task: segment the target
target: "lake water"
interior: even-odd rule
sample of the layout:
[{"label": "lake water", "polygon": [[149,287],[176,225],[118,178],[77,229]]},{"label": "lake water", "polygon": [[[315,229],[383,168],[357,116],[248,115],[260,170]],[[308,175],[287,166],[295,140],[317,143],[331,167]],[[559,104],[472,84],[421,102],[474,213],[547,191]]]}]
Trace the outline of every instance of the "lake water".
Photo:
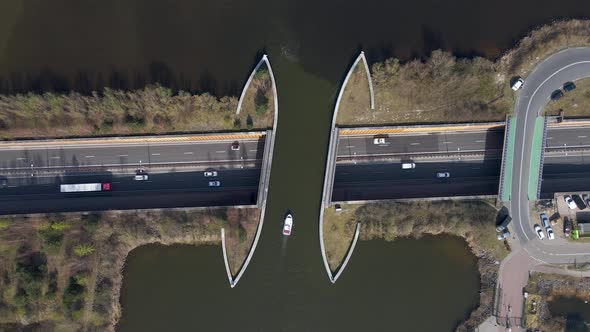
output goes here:
[{"label": "lake water", "polygon": [[[47,91],[90,91],[107,86],[130,89],[155,81],[175,89],[237,95],[262,52],[268,52],[277,78],[280,111],[266,222],[255,257],[236,289],[229,289],[219,247],[171,247],[149,246],[133,251],[127,264],[121,300],[124,312],[118,331],[216,331],[233,329],[243,331],[355,331],[360,330],[449,331],[477,304],[478,279],[475,260],[459,239],[446,237],[414,240],[360,242],[347,269],[336,285],[330,285],[321,261],[317,225],[331,116],[340,81],[361,47],[372,62],[394,55],[403,59],[427,55],[432,49],[443,48],[464,56],[483,55],[494,58],[507,49],[533,26],[549,22],[554,17],[590,17],[590,2],[583,0],[560,2],[548,0],[449,1],[431,0],[402,1],[220,0],[114,0],[92,1],[66,0],[13,0],[0,3],[0,92]],[[295,212],[294,234],[285,242],[280,235],[282,217],[288,208]]]}]

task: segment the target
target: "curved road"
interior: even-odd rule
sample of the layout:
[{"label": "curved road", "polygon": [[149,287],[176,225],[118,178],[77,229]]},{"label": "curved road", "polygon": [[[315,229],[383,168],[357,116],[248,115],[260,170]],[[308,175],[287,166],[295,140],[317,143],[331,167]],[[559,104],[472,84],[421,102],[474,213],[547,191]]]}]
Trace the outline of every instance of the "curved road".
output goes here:
[{"label": "curved road", "polygon": [[590,77],[590,48],[573,48],[558,53],[550,57],[537,66],[527,78],[516,104],[515,114],[516,118],[516,140],[515,144],[510,209],[513,218],[515,231],[523,247],[531,257],[540,263],[559,263],[590,262],[590,246],[577,243],[573,243],[566,245],[539,240],[529,224],[530,214],[530,204],[527,196],[531,158],[531,149],[536,118],[541,115],[544,107],[548,102],[553,91],[562,87],[565,82]]}]

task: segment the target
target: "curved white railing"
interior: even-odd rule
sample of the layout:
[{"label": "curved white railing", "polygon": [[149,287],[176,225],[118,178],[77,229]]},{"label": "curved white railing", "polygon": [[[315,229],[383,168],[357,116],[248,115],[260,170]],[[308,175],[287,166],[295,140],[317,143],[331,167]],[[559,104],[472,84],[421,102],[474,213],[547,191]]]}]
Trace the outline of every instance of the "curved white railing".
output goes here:
[{"label": "curved white railing", "polygon": [[266,61],[267,64],[269,60],[266,60],[267,55],[265,54],[255,67],[251,73],[245,85],[239,98],[238,103],[236,114],[240,113],[243,100],[251,82],[260,66]]},{"label": "curved white railing", "polygon": [[[278,120],[278,95],[274,75],[267,55],[265,53],[262,58],[252,73],[240,98],[241,101],[246,90],[253,76],[262,63],[266,63],[272,83],[274,102],[274,114],[272,134],[269,151],[266,162],[267,174],[260,174],[266,178],[259,180],[266,182],[262,202],[259,206],[261,211],[259,222],[256,232],[255,237],[249,252],[240,270],[234,279],[229,266],[225,245],[224,232],[223,227],[221,231],[222,237],[222,247],[225,265],[226,270],[231,288],[235,287],[238,282],[243,275],[254,253],[260,236],[263,225],[267,200],[268,188],[275,139]],[[238,113],[241,106],[241,102],[238,102]]]},{"label": "curved white railing", "polygon": [[353,242],[343,263],[335,276],[331,270],[326,256],[323,233],[323,223],[324,209],[327,205],[326,201],[328,197],[332,183],[328,180],[331,179],[333,174],[332,169],[334,168],[332,164],[336,160],[333,160],[332,156],[336,151],[336,143],[334,138],[336,134],[336,124],[337,116],[342,96],[349,79],[359,62],[362,61],[365,67],[369,83],[371,109],[374,109],[374,99],[372,81],[366,58],[362,50],[359,55],[350,68],[342,84],[336,101],[331,127],[331,134],[326,165],[322,201],[320,205],[319,235],[320,239],[320,245],[322,257],[326,271],[331,282],[335,283],[338,278],[344,270],[352,254],[358,238],[360,228],[360,224],[357,224],[357,226]]}]

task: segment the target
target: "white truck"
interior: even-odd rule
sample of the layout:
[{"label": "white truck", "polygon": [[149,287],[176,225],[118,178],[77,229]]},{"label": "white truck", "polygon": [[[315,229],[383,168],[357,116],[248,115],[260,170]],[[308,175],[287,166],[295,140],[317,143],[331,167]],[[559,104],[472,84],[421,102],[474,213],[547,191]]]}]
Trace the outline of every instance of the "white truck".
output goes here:
[{"label": "white truck", "polygon": [[106,182],[104,183],[89,183],[67,184],[60,184],[60,192],[68,193],[77,192],[92,192],[111,191],[111,183]]}]

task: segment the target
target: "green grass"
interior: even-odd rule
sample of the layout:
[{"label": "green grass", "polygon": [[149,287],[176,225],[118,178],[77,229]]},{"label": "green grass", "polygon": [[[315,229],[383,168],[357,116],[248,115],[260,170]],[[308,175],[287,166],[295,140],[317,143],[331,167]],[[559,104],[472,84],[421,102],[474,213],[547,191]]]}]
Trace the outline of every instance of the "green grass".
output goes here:
[{"label": "green grass", "polygon": [[339,126],[353,125],[363,121],[370,121],[373,117],[374,111],[370,109],[370,93],[365,66],[363,61],[359,61],[356,66],[352,70],[351,74],[342,94],[339,106],[336,122]]},{"label": "green grass", "polygon": [[240,115],[236,118],[239,118],[241,123],[245,125],[249,129],[256,127],[257,128],[271,128],[273,124],[274,112],[274,97],[271,78],[266,64],[262,64],[255,74],[246,92],[243,100]]},{"label": "green grass", "polygon": [[345,257],[352,242],[357,222],[356,210],[360,205],[346,204],[341,204],[342,211],[337,212],[333,206],[324,209],[323,230],[323,238],[326,255],[330,269],[334,272],[340,265]]}]

